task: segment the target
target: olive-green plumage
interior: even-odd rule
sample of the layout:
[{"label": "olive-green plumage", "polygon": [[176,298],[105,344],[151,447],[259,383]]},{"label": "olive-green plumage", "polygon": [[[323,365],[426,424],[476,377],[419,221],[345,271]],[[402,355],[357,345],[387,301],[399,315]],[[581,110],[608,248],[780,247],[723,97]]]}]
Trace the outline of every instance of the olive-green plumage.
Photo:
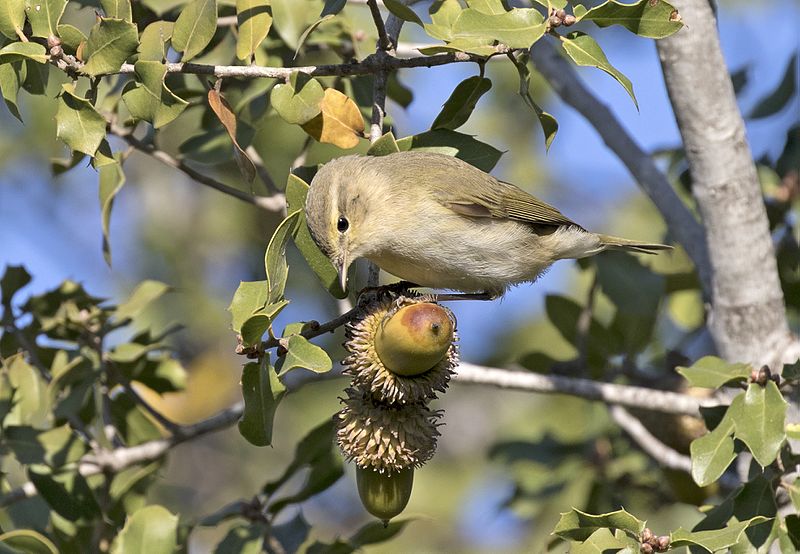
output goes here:
[{"label": "olive-green plumage", "polygon": [[312,181],[306,205],[307,222],[315,242],[337,267],[344,286],[348,266],[355,258],[366,257],[393,275],[421,286],[500,295],[511,285],[534,280],[557,259],[585,257],[610,248],[647,252],[671,248],[660,244],[651,244],[588,232],[551,206],[513,185],[503,182],[457,158],[428,152],[402,152],[378,157],[348,156],[336,159],[323,166]]}]

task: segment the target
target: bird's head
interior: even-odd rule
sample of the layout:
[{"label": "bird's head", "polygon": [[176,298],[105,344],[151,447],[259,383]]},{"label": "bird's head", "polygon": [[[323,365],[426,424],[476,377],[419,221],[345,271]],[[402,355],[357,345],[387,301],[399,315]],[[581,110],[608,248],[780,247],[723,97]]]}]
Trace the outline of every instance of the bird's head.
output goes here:
[{"label": "bird's head", "polygon": [[369,157],[346,156],[328,162],[318,171],[310,186],[305,209],[307,222],[312,238],[320,249],[331,261],[337,269],[342,289],[346,287],[348,266],[356,259],[374,252],[380,241],[381,230],[379,209],[382,203],[374,201],[380,194],[380,174],[371,166]]}]

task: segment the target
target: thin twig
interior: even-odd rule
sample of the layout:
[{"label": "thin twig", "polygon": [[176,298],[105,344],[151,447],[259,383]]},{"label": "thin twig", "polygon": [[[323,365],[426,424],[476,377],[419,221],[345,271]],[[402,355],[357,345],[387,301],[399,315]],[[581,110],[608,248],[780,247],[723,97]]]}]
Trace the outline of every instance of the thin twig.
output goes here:
[{"label": "thin twig", "polygon": [[624,407],[614,404],[610,409],[610,413],[615,422],[655,461],[661,466],[690,473],[692,465],[691,458],[680,453],[665,444],[655,436],[643,425],[641,421],[631,414]]},{"label": "thin twig", "polygon": [[565,102],[581,114],[598,132],[606,144],[626,166],[641,187],[651,199],[664,217],[670,233],[684,248],[697,268],[706,298],[711,298],[711,269],[708,251],[706,246],[704,229],[677,195],[664,175],[658,168],[652,158],[643,151],[617,119],[608,107],[597,98],[580,80],[573,66],[561,56],[547,40],[540,40],[531,48],[531,55],[537,70],[546,78],[552,87]]},{"label": "thin twig", "polygon": [[165,164],[180,170],[199,183],[270,212],[279,212],[285,208],[285,196],[277,193],[271,196],[256,196],[225,184],[195,170],[183,162],[149,144],[145,144],[128,133],[112,127],[112,132],[117,135],[139,151],[149,155]]},{"label": "thin twig", "polygon": [[160,424],[173,435],[183,432],[181,426],[168,418],[152,406],[145,398],[141,396],[130,381],[112,364],[106,364],[111,371],[114,378],[123,388],[133,401],[142,407],[146,411]]},{"label": "thin twig", "polygon": [[455,382],[490,385],[502,388],[542,393],[560,393],[612,404],[672,414],[680,414],[700,417],[700,408],[721,405],[715,398],[700,399],[684,394],[635,386],[593,381],[594,380],[556,375],[546,375],[524,371],[514,371],[463,363],[456,370]]},{"label": "thin twig", "polygon": [[[485,60],[485,56],[479,56],[462,52],[454,52],[407,58],[390,57],[379,60],[372,54],[360,62],[311,66],[285,67],[276,67],[252,65],[231,66],[202,64],[189,62],[166,63],[166,73],[209,75],[221,78],[239,78],[244,79],[269,78],[287,80],[292,74],[302,72],[314,77],[329,76],[344,76],[373,74],[383,69],[388,71],[407,68],[431,67],[463,62],[476,62]],[[134,74],[134,64],[123,64],[120,69],[103,75],[124,74]],[[74,70],[81,70],[83,65],[78,61],[74,66],[69,67]]]},{"label": "thin twig", "polygon": [[263,159],[255,148],[251,144],[246,148],[245,152],[255,166],[257,174],[269,192],[274,193],[279,190],[277,186],[264,165]]},{"label": "thin twig", "polygon": [[378,33],[378,42],[377,46],[380,50],[387,51],[391,50],[393,47],[393,40],[388,36],[385,24],[381,14],[380,13],[376,0],[367,0],[367,3],[370,9],[371,14]]}]

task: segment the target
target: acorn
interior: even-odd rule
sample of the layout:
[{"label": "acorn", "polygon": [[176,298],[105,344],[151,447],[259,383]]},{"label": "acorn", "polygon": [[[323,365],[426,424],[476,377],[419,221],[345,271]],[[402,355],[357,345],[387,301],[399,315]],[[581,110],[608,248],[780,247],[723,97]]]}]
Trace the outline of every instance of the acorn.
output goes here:
[{"label": "acorn", "polygon": [[376,352],[386,368],[395,373],[407,377],[419,375],[431,369],[445,357],[454,338],[454,325],[448,310],[436,304],[425,302],[405,306],[381,323],[375,335],[375,346]]},{"label": "acorn", "polygon": [[383,472],[357,467],[356,472],[357,487],[362,504],[368,512],[383,522],[385,528],[388,524],[390,519],[397,516],[404,510],[408,503],[412,492],[414,469],[410,468],[403,470],[391,472]]},{"label": "acorn", "polygon": [[401,296],[390,294],[368,296],[361,304],[362,315],[347,325],[345,347],[351,354],[342,361],[345,374],[352,376],[352,385],[368,392],[384,404],[407,404],[425,402],[436,397],[437,392],[445,392],[458,360],[458,350],[456,344],[455,318],[447,308],[432,303],[428,297],[406,293]]}]

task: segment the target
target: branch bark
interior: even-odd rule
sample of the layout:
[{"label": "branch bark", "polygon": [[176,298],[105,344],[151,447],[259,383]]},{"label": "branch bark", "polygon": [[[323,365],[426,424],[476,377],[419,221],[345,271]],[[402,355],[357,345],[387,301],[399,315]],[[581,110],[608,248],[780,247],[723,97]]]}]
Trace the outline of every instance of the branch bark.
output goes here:
[{"label": "branch bark", "polygon": [[530,51],[536,68],[547,80],[560,97],[583,116],[598,132],[608,147],[622,161],[643,190],[650,198],[664,217],[670,233],[684,248],[697,268],[706,297],[710,297],[711,287],[711,266],[702,226],[677,195],[667,179],[652,159],[635,141],[616,118],[610,108],[599,100],[581,81],[572,64],[565,60],[547,40],[539,40]]},{"label": "branch bark", "polygon": [[643,387],[600,382],[594,380],[555,375],[547,375],[522,371],[513,371],[464,363],[460,363],[454,382],[489,385],[509,389],[532,392],[570,395],[611,404],[672,414],[678,414],[700,417],[700,408],[720,405],[719,401],[713,398],[700,399],[684,394],[647,388]]},{"label": "branch bark", "polygon": [[669,95],[682,137],[692,177],[692,189],[704,222],[712,272],[712,305],[709,317],[709,326],[719,353],[728,360],[770,364],[779,371],[785,355],[796,341],[790,334],[766,212],[755,167],[746,137],[744,124],[721,50],[714,12],[708,0],[677,0],[673,3],[688,26],[675,34],[656,43]]}]

